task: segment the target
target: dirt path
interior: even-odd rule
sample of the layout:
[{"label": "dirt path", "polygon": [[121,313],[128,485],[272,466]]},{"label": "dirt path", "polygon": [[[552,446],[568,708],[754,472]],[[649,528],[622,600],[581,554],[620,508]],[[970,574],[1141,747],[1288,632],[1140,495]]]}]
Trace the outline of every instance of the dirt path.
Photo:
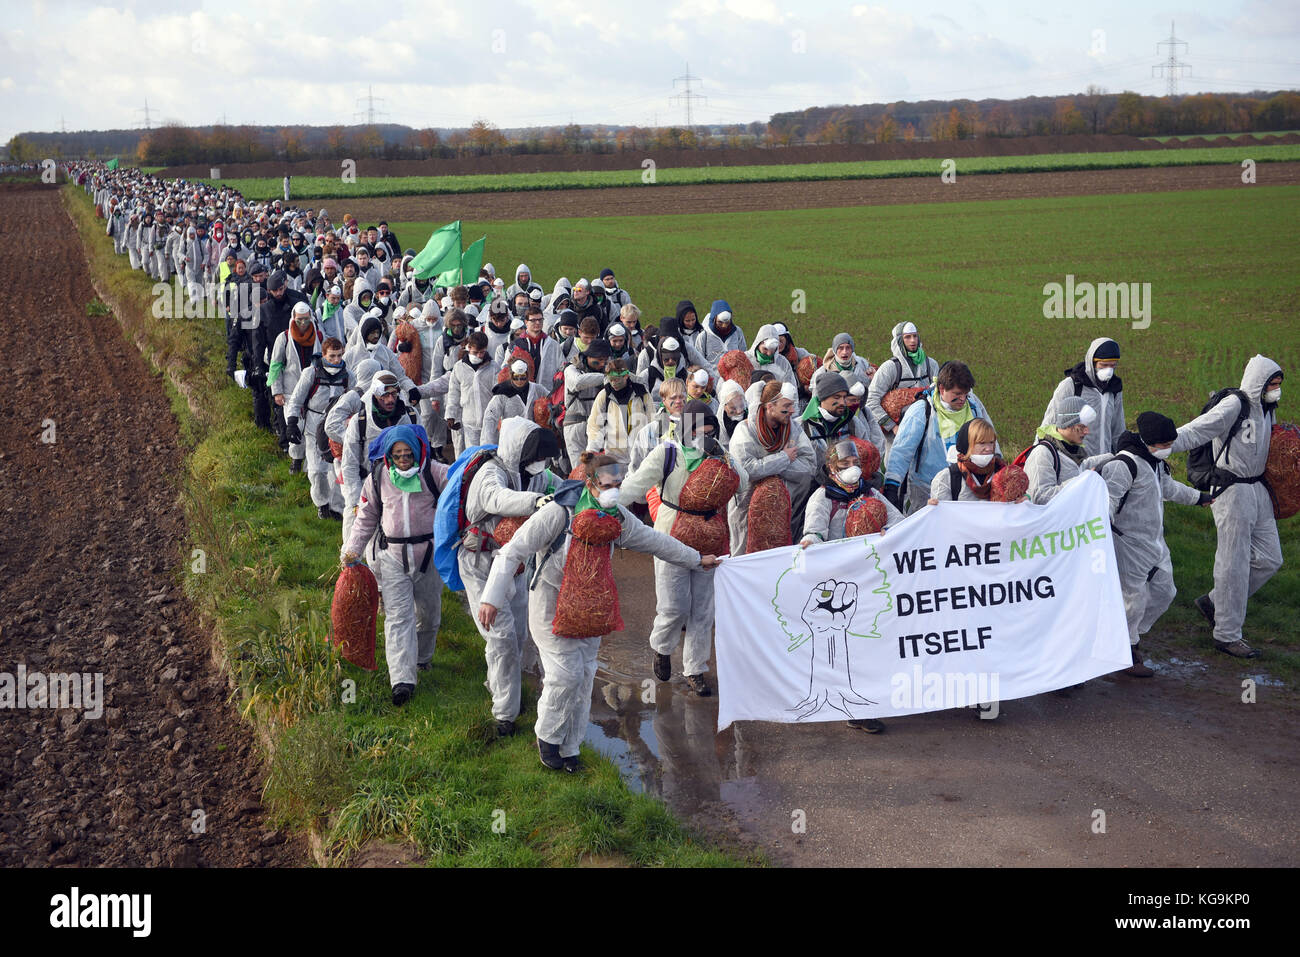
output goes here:
[{"label": "dirt path", "polygon": [[[461,218],[475,222],[569,217],[659,215],[863,206],[1169,191],[1241,187],[1241,167],[1231,164],[1205,166],[961,176],[959,160],[955,183],[945,184],[936,176],[889,179],[562,190],[389,197],[315,202],[328,208],[337,221],[348,211],[364,222],[436,222]],[[1266,163],[1257,165],[1258,185],[1300,185],[1300,163]]]},{"label": "dirt path", "polygon": [[259,752],[227,698],[227,689],[176,579],[184,530],[175,482],[183,467],[176,427],[158,377],[151,374],[112,316],[87,317],[86,305],[94,298],[79,240],[54,188],[25,186],[0,189],[0,260],[12,264],[0,303],[0,326],[7,346],[0,361],[0,490],[0,673],[102,673],[103,716],[95,720],[87,710],[0,709],[0,866],[293,866],[307,863],[306,845],[271,829],[263,822]]},{"label": "dirt path", "polygon": [[[867,735],[838,722],[797,726],[743,721],[716,735],[717,699],[686,694],[676,652],[672,686],[659,684],[654,702],[644,701],[651,664],[647,638],[654,611],[651,559],[618,551],[615,566],[626,630],[604,641],[587,742],[615,758],[634,787],[662,796],[676,812],[712,834],[762,847],[774,863],[793,866],[1293,866],[1300,857],[1300,733],[1295,700],[1281,689],[1260,684],[1257,704],[1241,703],[1241,678],[1266,670],[1242,668],[1211,651],[1174,665],[1157,638],[1148,651],[1163,673],[1148,681],[1108,675],[1078,690],[1004,702],[997,720],[979,720],[972,711],[956,710],[889,720],[885,734]],[[1093,833],[1094,811],[1105,811],[1105,833]],[[792,831],[797,810],[807,826],[804,834]]]}]

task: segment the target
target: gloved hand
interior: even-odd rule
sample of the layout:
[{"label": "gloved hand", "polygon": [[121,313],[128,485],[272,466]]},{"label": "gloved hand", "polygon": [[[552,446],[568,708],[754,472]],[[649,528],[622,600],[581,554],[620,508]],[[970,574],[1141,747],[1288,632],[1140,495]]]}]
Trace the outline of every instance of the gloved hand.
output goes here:
[{"label": "gloved hand", "polygon": [[902,501],[901,488],[899,484],[894,482],[886,481],[882,493],[889,502],[901,511],[902,509]]},{"label": "gloved hand", "polygon": [[397,352],[406,353],[413,351],[413,342],[409,340],[400,340],[397,345]]},{"label": "gloved hand", "polygon": [[1209,493],[1203,492],[1199,496],[1197,505],[1202,507],[1211,504],[1214,500],[1212,496]]},{"label": "gloved hand", "polygon": [[539,510],[554,500],[554,494],[548,494],[537,497],[534,505],[535,510]]},{"label": "gloved hand", "polygon": [[415,405],[422,401],[418,388],[412,388],[409,392],[407,398],[410,405]]},{"label": "gloved hand", "polygon": [[461,426],[459,422],[453,419],[449,418],[445,420],[447,425],[448,429],[455,431],[460,430]]},{"label": "gloved hand", "polygon": [[298,417],[290,417],[286,423],[286,436],[291,443],[296,444],[303,442],[303,437],[299,425]]}]

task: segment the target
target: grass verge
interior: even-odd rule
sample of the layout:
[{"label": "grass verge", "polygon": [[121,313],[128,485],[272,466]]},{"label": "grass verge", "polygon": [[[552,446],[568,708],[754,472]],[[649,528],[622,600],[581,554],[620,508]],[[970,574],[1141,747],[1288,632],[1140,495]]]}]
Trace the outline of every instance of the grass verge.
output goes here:
[{"label": "grass verge", "polygon": [[338,525],[317,519],[302,476],[291,476],[271,437],[252,425],[248,396],[225,378],[222,319],[154,319],[152,283],[115,254],[84,190],[67,186],[63,200],[81,236],[94,284],[124,330],[164,380],[186,449],[185,503],[194,559],[184,572],[185,587],[227,668],[233,693],[269,755],[265,802],[278,825],[310,829],[324,864],[343,864],[370,842],[408,843],[430,864],[510,866],[577,865],[592,861],[630,865],[713,866],[759,863],[702,841],[679,824],[658,800],[627,791],[612,763],[587,750],[585,771],[574,778],[541,768],[526,719],[515,739],[498,744],[488,710],[481,641],[460,602],[445,592],[443,623],[433,669],[422,674],[416,698],[402,710],[391,706],[385,666],[373,674],[342,663],[327,642],[332,584],[337,571]]},{"label": "grass verge", "polygon": [[[363,177],[346,184],[337,177],[302,176],[293,179],[293,197],[298,200],[360,197],[619,187],[647,185],[639,157],[629,155],[627,170],[581,171],[410,177]],[[1239,162],[1248,158],[1260,162],[1300,161],[1300,145],[1284,144],[1165,150],[1047,154],[961,158],[956,161],[959,174],[993,174],[1184,166]],[[943,160],[929,158],[852,162],[667,168],[656,168],[652,184],[656,186],[865,179],[938,176]],[[220,180],[254,201],[283,197],[282,177]]]}]

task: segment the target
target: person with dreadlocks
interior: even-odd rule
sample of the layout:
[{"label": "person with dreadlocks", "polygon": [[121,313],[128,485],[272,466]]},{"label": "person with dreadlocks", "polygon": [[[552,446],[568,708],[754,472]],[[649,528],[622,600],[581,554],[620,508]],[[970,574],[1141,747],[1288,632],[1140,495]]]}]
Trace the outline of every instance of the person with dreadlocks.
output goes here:
[{"label": "person with dreadlocks", "polygon": [[[731,535],[731,555],[744,555],[748,542],[748,510],[754,485],[762,479],[778,475],[784,484],[792,502],[801,501],[816,468],[816,456],[807,436],[792,424],[797,398],[797,389],[794,384],[773,379],[763,386],[759,399],[750,410],[748,420],[736,429],[731,439],[730,454],[747,476],[749,483],[746,493],[731,501],[728,517]],[[802,516],[791,511],[792,535],[794,522],[802,522]]]},{"label": "person with dreadlocks", "polygon": [[[555,626],[557,621],[575,617],[570,610],[558,608],[571,553],[577,552],[582,569],[603,555],[606,564],[614,546],[644,552],[688,568],[717,566],[718,558],[704,554],[646,526],[619,503],[619,492],[627,467],[609,456],[583,455],[584,479],[563,482],[549,502],[542,505],[515,533],[508,544],[496,554],[477,612],[479,622],[488,629],[511,599],[517,568],[536,557],[536,570],[530,579],[529,618],[532,636],[538,647],[545,675],[535,728],[540,760],[548,768],[574,773],[580,769],[579,748],[587,729],[601,636],[573,637],[562,633],[569,628]],[[614,592],[612,609],[596,609],[603,620],[617,619],[617,596]],[[600,534],[600,539],[583,539],[582,530],[589,528]]]},{"label": "person with dreadlocks", "polygon": [[[457,559],[469,609],[478,608],[497,552],[508,539],[496,534],[502,518],[528,518],[558,486],[558,480],[547,468],[561,453],[555,434],[523,418],[512,418],[503,423],[496,452],[476,470],[466,494],[466,529],[461,533]],[[512,599],[503,605],[490,626],[475,618],[475,623],[484,639],[488,682],[498,737],[514,735],[515,722],[521,712],[521,668],[533,647],[528,637],[528,595],[526,575],[521,564],[512,580]]]},{"label": "person with dreadlocks", "polygon": [[[671,656],[685,634],[683,673],[689,689],[702,698],[713,693],[705,677],[712,648],[714,608],[713,570],[704,568],[690,569],[656,558],[655,567],[656,614],[649,639],[654,656],[653,669],[656,679],[667,682],[671,677]],[[689,478],[708,460],[718,460],[734,475],[737,486],[733,499],[747,490],[747,478],[739,465],[729,457],[718,441],[719,422],[709,407],[697,399],[685,404],[679,440],[660,442],[621,487],[620,502],[625,506],[642,503],[651,489],[658,488],[661,503],[653,525],[656,530],[681,540],[681,532],[674,533],[676,516],[685,513],[700,516],[682,504],[682,492]],[[725,503],[720,503],[715,513],[725,514]]]},{"label": "person with dreadlocks", "polygon": [[446,487],[449,467],[433,459],[427,436],[418,424],[401,424],[385,428],[369,442],[366,458],[373,465],[358,494],[358,515],[340,555],[344,565],[357,563],[370,542],[371,564],[383,594],[385,651],[394,705],[401,706],[412,698],[418,678],[417,671],[430,669],[441,619],[441,597],[443,583],[432,560],[434,548],[434,521],[439,493]]}]

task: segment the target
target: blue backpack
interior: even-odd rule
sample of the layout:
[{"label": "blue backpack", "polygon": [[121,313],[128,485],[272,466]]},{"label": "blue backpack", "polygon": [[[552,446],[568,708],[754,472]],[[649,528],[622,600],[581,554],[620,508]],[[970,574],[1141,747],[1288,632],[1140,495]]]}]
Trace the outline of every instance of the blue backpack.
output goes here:
[{"label": "blue backpack", "polygon": [[473,479],[483,464],[495,457],[498,445],[488,444],[466,449],[455,461],[448,472],[447,483],[438,501],[434,524],[434,564],[444,584],[453,591],[464,591],[464,586],[460,576],[457,557],[461,534],[468,525],[466,512],[467,498]]}]

